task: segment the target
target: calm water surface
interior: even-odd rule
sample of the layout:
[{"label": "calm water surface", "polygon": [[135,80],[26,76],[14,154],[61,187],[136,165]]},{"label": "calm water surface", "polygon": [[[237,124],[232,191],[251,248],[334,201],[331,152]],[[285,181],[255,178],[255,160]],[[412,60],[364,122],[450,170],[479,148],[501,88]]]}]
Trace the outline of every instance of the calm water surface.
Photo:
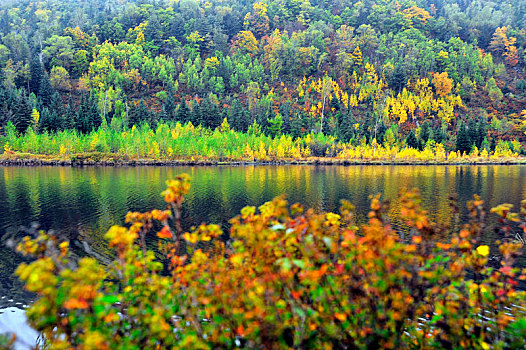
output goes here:
[{"label": "calm water surface", "polygon": [[[165,187],[165,180],[185,171],[192,177],[192,189],[184,205],[184,219],[186,227],[204,222],[221,223],[226,230],[228,220],[239,213],[240,209],[247,205],[259,205],[282,193],[287,194],[290,202],[300,202],[306,206],[329,211],[337,210],[341,199],[347,199],[357,206],[358,220],[365,221],[368,208],[370,195],[379,193],[392,200],[391,213],[395,227],[400,221],[396,199],[400,189],[416,187],[421,190],[424,205],[434,220],[449,221],[453,218],[448,199],[450,195],[457,194],[461,207],[476,194],[481,195],[488,207],[503,203],[512,203],[517,207],[526,194],[526,166],[352,166],[348,167],[326,166],[264,166],[226,167],[140,167],[118,168],[0,167],[0,237],[4,242],[11,237],[23,237],[22,226],[28,226],[33,222],[39,222],[42,228],[55,230],[78,245],[84,240],[99,251],[104,252],[105,243],[102,237],[110,225],[123,224],[123,218],[128,211],[144,211],[165,206],[160,193]],[[0,297],[0,307],[9,305],[8,301],[26,303],[32,298],[23,292],[19,282],[11,275],[22,259],[9,248],[1,246],[0,251]],[[483,239],[490,245],[497,237],[490,228]]]}]

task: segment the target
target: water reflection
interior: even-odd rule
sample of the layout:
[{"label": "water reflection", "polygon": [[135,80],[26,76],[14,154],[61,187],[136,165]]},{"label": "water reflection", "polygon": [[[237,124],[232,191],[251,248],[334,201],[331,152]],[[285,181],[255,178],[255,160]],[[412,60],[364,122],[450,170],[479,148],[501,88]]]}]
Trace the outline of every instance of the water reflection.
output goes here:
[{"label": "water reflection", "polygon": [[[433,219],[448,223],[453,215],[447,198],[456,193],[463,208],[476,192],[486,201],[488,207],[507,202],[518,206],[522,198],[526,198],[526,167],[518,166],[355,166],[347,167],[325,166],[248,166],[244,167],[131,167],[127,168],[11,167],[0,168],[0,233],[4,238],[19,234],[19,228],[38,221],[45,230],[53,229],[75,241],[87,241],[97,249],[104,251],[103,233],[113,224],[122,224],[127,211],[140,211],[164,207],[160,192],[165,188],[165,181],[184,171],[191,175],[193,186],[185,204],[184,220],[187,227],[206,221],[220,223],[226,226],[228,219],[238,214],[241,208],[247,205],[259,205],[285,192],[291,201],[321,210],[337,211],[341,199],[349,199],[358,209],[358,220],[365,221],[371,195],[381,193],[392,202],[391,213],[394,223],[400,222],[396,198],[402,187],[418,187],[421,191],[424,205]],[[12,276],[12,272],[21,259],[9,249],[2,247],[0,252],[4,258],[0,261],[0,293],[24,297],[18,282]],[[497,238],[489,229],[485,239],[489,244]]]}]

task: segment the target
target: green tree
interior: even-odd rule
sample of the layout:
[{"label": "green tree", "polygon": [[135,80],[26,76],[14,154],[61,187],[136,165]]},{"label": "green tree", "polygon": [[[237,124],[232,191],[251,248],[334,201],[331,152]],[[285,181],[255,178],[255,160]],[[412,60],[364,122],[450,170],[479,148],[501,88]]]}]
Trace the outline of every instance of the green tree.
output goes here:
[{"label": "green tree", "polygon": [[75,52],[73,60],[72,75],[74,78],[78,78],[82,76],[84,74],[88,72],[90,63],[89,60],[88,52],[85,50],[77,50],[79,51]]},{"label": "green tree", "polygon": [[68,68],[72,66],[73,59],[75,52],[73,42],[71,36],[62,36],[54,35],[45,41],[45,47],[42,52],[47,59],[48,59],[51,66],[55,66],[56,65]]},{"label": "green tree", "polygon": [[267,134],[271,137],[276,137],[280,135],[281,135],[283,126],[283,120],[282,116],[278,113],[272,118],[267,119],[268,127],[267,125],[266,131],[267,129]]},{"label": "green tree", "polygon": [[419,149],[420,148],[420,144],[413,130],[410,130],[410,131],[405,141],[406,141],[407,146],[415,149]]},{"label": "green tree", "polygon": [[457,128],[456,143],[456,150],[463,152],[469,153],[471,149],[472,144],[465,124],[464,121],[460,121]]},{"label": "green tree", "polygon": [[21,90],[16,98],[12,107],[12,121],[18,132],[21,133],[25,132],[33,123],[32,117],[32,109],[29,103],[29,101],[24,90]]},{"label": "green tree", "polygon": [[41,80],[44,75],[45,74],[41,63],[37,56],[35,55],[31,61],[30,68],[29,93],[30,92],[32,92],[37,94],[40,88],[40,84]]},{"label": "green tree", "polygon": [[51,86],[55,89],[60,90],[70,90],[71,88],[70,77],[68,71],[64,68],[60,66],[54,66],[51,70],[49,78]]},{"label": "green tree", "polygon": [[175,114],[175,121],[179,122],[183,124],[189,121],[190,121],[191,113],[187,105],[185,100],[183,99],[180,103],[178,108]]},{"label": "green tree", "polygon": [[338,129],[337,133],[340,140],[344,142],[348,142],[354,137],[355,133],[354,134],[355,129],[354,127],[355,121],[350,110],[346,113],[341,113],[341,112],[337,114],[338,125]]},{"label": "green tree", "polygon": [[52,95],[53,97],[54,90],[51,84],[50,80],[48,76],[44,74],[41,79],[38,94],[38,99],[41,106],[45,107],[49,107],[50,106]]},{"label": "green tree", "polygon": [[134,125],[138,127],[142,125],[143,123],[147,123],[151,122],[151,114],[143,99],[142,98],[138,104],[133,103],[130,109],[129,113],[128,122],[128,126],[131,127]]}]

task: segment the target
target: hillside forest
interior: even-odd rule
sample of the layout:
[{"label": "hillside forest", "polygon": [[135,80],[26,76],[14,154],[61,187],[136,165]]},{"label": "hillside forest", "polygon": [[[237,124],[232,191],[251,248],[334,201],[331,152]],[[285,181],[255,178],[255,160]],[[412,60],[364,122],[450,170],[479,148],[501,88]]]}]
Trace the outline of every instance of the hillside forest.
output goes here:
[{"label": "hillside forest", "polygon": [[51,140],[59,136],[66,139],[109,130],[123,137],[146,129],[151,135],[163,127],[206,131],[210,134],[222,126],[237,133],[293,140],[309,137],[323,138],[335,144],[392,146],[396,145],[423,150],[430,143],[443,145],[444,150],[471,153],[474,149],[493,153],[499,144],[521,155],[526,138],[526,2],[507,0],[294,0],[238,1],[155,0],[33,1],[17,0],[0,3],[0,136],[5,150],[17,149],[15,139],[29,133]]}]

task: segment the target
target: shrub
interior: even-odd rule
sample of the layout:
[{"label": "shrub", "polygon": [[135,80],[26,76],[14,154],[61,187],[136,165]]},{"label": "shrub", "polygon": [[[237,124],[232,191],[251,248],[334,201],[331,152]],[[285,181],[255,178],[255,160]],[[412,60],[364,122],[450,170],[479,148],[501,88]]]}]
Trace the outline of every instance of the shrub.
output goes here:
[{"label": "shrub", "polygon": [[[43,332],[51,346],[58,348],[102,349],[156,348],[195,349],[230,348],[235,347],[269,349],[302,348],[354,348],[358,349],[399,348],[464,348],[479,349],[498,348],[522,348],[526,345],[525,292],[516,289],[519,280],[525,278],[513,265],[522,245],[508,238],[510,221],[519,221],[519,215],[511,213],[509,204],[491,210],[499,215],[505,237],[500,247],[501,265],[489,267],[490,247],[478,243],[483,229],[483,202],[476,196],[468,205],[470,220],[446,242],[436,240],[447,232],[444,226],[433,223],[422,208],[417,191],[401,192],[399,206],[411,237],[402,240],[389,224],[388,205],[375,196],[372,200],[369,222],[360,228],[355,225],[352,205],[343,201],[340,213],[317,213],[311,209],[305,211],[297,204],[290,206],[282,196],[259,207],[245,207],[231,222],[231,243],[218,239],[223,234],[218,225],[202,225],[190,232],[183,233],[180,222],[183,199],[190,189],[189,177],[182,175],[167,182],[168,188],[162,193],[169,209],[126,215],[127,227],[113,226],[106,235],[116,259],[105,266],[93,258],[83,258],[76,263],[69,258],[68,243],[44,232],[33,238],[26,237],[19,246],[20,251],[37,258],[33,263],[20,265],[17,272],[29,291],[37,293],[39,298],[26,312],[32,326]],[[156,231],[163,260],[146,247],[147,236]],[[526,215],[525,201],[520,214]]]}]

